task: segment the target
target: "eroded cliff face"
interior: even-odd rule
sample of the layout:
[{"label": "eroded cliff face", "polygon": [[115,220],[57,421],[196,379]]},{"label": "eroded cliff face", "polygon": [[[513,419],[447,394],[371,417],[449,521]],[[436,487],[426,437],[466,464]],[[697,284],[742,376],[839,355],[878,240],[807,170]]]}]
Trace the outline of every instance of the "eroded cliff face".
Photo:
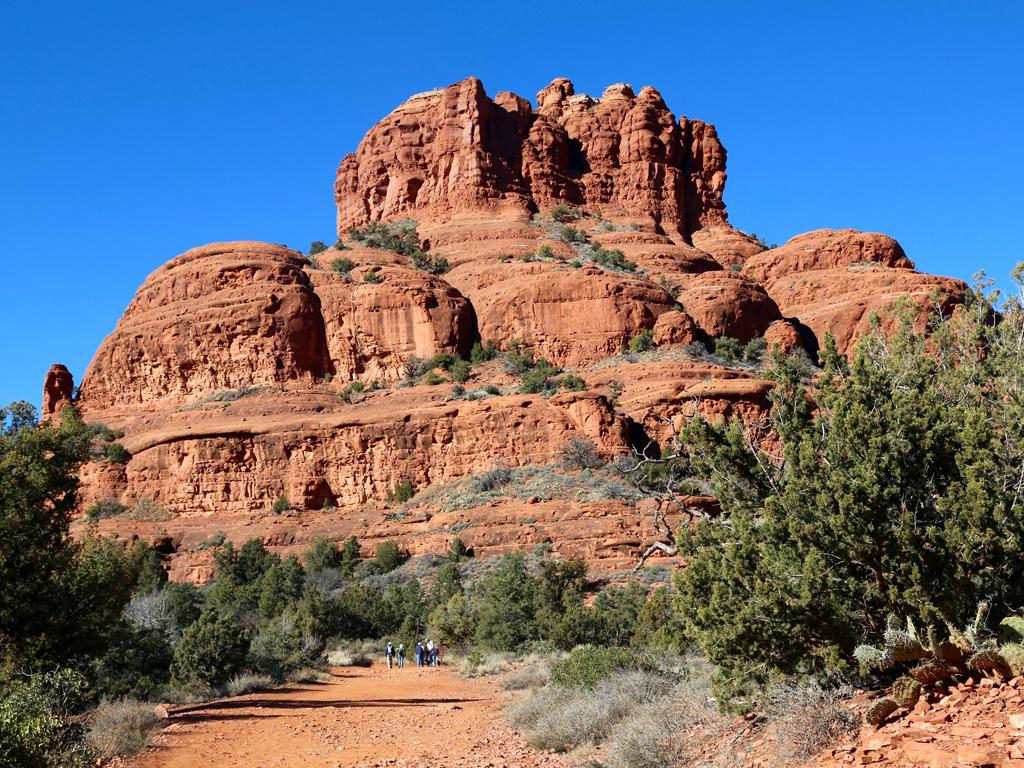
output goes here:
[{"label": "eroded cliff face", "polygon": [[538,93],[536,111],[527,101],[511,93],[501,93],[491,101],[479,80],[470,78],[452,86],[413,96],[378,123],[339,167],[335,186],[339,236],[355,225],[409,216],[421,220],[444,220],[457,213],[483,209],[539,211],[561,202],[626,216],[686,238],[699,228],[723,224],[727,217],[723,200],[726,155],[713,125],[674,117],[655,88],[645,87],[637,94],[625,83],[608,87],[599,99],[575,92],[571,82],[559,78]]},{"label": "eroded cliff face", "polygon": [[[695,412],[754,423],[765,415],[771,385],[753,367],[710,362],[699,350],[716,338],[755,339],[813,356],[827,332],[847,351],[870,327],[873,313],[889,328],[893,301],[908,300],[921,311],[938,299],[948,309],[964,296],[962,282],[918,273],[897,242],[886,236],[849,230],[810,232],[772,250],[729,224],[725,210],[726,153],[712,124],[673,115],[655,89],[613,85],[593,99],[560,78],[538,92],[536,105],[509,92],[490,98],[478,80],[470,79],[406,100],[372,129],[339,168],[335,185],[341,245],[310,258],[283,246],[252,242],[217,243],[194,249],[171,260],[148,278],[92,361],[76,394],[68,369],[54,365],[45,378],[43,410],[49,416],[74,403],[86,420],[123,432],[127,463],[95,462],[83,468],[84,506],[109,497],[161,520],[107,520],[110,530],[164,537],[179,559],[176,572],[201,577],[208,562],[187,549],[214,530],[258,536],[282,551],[307,545],[314,533],[398,539],[413,553],[443,549],[454,530],[482,552],[495,553],[539,543],[615,567],[627,566],[651,540],[641,502],[591,498],[587,492],[479,502],[455,511],[435,499],[400,515],[384,500],[400,480],[429,491],[494,467],[551,466],[570,437],[587,437],[607,459],[663,440]],[[464,358],[481,339],[508,349],[518,343],[584,380],[584,391],[526,395],[501,359],[474,366],[464,382],[441,370],[415,384],[408,375],[442,352]],[[426,254],[446,259],[449,270],[430,275],[404,256],[351,239],[348,227],[413,218]],[[577,207],[571,224],[586,240],[568,243],[549,214],[558,203]],[[649,336],[657,348],[650,352],[622,354],[632,338]],[[280,495],[295,508],[283,517],[269,514]]]}]

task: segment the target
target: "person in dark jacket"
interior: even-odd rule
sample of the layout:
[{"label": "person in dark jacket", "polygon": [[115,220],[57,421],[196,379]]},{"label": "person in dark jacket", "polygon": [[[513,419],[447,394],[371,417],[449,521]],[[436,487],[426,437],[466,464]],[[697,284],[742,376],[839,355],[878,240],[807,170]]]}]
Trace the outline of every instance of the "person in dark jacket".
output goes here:
[{"label": "person in dark jacket", "polygon": [[418,668],[424,666],[424,648],[422,642],[417,642],[415,649],[416,664]]},{"label": "person in dark jacket", "polygon": [[397,665],[399,669],[404,667],[405,652],[405,648],[404,644],[400,643],[397,649]]}]

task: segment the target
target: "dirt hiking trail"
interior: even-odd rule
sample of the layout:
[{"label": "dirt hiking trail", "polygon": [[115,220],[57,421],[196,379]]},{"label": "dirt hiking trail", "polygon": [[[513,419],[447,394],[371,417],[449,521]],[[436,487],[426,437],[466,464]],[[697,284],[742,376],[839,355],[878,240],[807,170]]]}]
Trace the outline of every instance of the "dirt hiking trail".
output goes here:
[{"label": "dirt hiking trail", "polygon": [[317,768],[407,766],[411,767],[522,768],[538,766],[557,768],[567,765],[558,755],[535,752],[505,725],[501,712],[505,696],[492,678],[463,679],[443,668],[418,670],[415,666],[392,670],[377,664],[370,668],[335,668],[329,681],[288,685],[284,688],[203,704],[173,708],[168,724],[143,754],[117,765],[133,768],[254,768],[289,767]]}]

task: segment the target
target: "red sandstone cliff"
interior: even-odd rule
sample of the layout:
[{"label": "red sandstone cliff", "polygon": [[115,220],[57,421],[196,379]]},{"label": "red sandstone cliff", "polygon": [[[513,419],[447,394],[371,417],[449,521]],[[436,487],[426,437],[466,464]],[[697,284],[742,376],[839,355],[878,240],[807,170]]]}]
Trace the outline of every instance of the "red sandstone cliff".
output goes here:
[{"label": "red sandstone cliff", "polygon": [[[181,545],[214,530],[260,535],[273,545],[299,547],[315,533],[399,538],[414,551],[427,551],[459,529],[467,543],[486,553],[542,542],[563,554],[628,564],[651,537],[639,510],[626,503],[575,498],[506,500],[453,512],[428,505],[399,522],[381,503],[397,482],[410,479],[418,489],[434,488],[495,466],[550,465],[569,436],[587,436],[608,457],[630,450],[631,441],[665,438],[668,424],[699,409],[711,415],[757,419],[767,406],[768,385],[754,370],[709,363],[686,346],[726,335],[744,342],[759,336],[788,350],[814,350],[827,331],[847,350],[896,299],[951,305],[963,296],[962,282],[920,274],[894,239],[851,230],[807,232],[770,251],[729,224],[725,210],[726,153],[712,124],[674,116],[655,89],[612,85],[598,98],[576,93],[569,80],[557,79],[538,93],[536,106],[510,92],[489,98],[478,79],[412,97],[379,122],[337,169],[338,234],[370,222],[414,218],[428,253],[445,257],[451,270],[436,276],[415,268],[409,258],[353,242],[319,255],[317,264],[282,246],[247,241],[198,247],[171,260],[148,278],[88,367],[75,403],[88,421],[120,430],[131,457],[126,464],[92,463],[83,470],[86,503],[110,497],[131,507],[143,501],[167,520],[106,522],[109,529],[161,534]],[[404,385],[412,363],[447,351],[464,357],[480,338],[506,345],[518,341],[583,378],[588,390],[549,396],[521,394],[499,360],[474,369],[465,389],[500,393],[468,399],[453,392],[452,383]],[[558,237],[546,214],[558,203],[582,207],[576,226],[596,249],[619,250],[635,271],[605,267]],[[44,415],[55,413],[72,402],[73,382],[64,366],[53,366],[45,381]],[[648,330],[659,347],[648,357],[616,356],[632,338]],[[272,501],[284,494],[299,512],[269,517]],[[340,397],[352,381],[376,390]],[[328,267],[340,257],[351,263],[341,273]]]}]

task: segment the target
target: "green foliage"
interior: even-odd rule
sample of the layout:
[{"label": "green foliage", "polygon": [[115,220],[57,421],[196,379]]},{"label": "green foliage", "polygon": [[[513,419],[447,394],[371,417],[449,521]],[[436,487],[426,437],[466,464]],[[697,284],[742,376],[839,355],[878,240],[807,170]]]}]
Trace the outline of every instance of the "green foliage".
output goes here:
[{"label": "green foliage", "polygon": [[750,339],[742,348],[742,358],[749,362],[754,362],[760,359],[766,348],[766,343],[763,337],[758,336]]},{"label": "green foliage", "polygon": [[256,672],[270,676],[277,681],[282,681],[287,673],[313,664],[319,659],[324,647],[322,641],[315,637],[304,635],[299,625],[291,615],[282,615],[268,622],[258,631],[251,644],[248,654],[248,663]]},{"label": "green foliage", "polygon": [[112,442],[104,445],[104,454],[107,461],[111,463],[120,464],[127,464],[131,457],[130,453],[120,442]]},{"label": "green foliage", "polygon": [[416,250],[410,255],[414,268],[436,275],[443,274],[450,270],[450,265],[446,258],[439,256],[432,256],[420,250]]},{"label": "green foliage", "polygon": [[447,553],[447,557],[450,562],[455,563],[470,559],[470,556],[467,547],[460,537],[456,536],[450,542]]},{"label": "green foliage", "polygon": [[60,614],[68,601],[63,574],[73,567],[77,548],[67,537],[71,517],[77,504],[78,466],[88,458],[92,435],[72,408],[65,409],[59,426],[47,425],[38,427],[34,407],[21,401],[0,410],[0,670],[15,658],[57,652],[64,641],[59,635],[64,624]]},{"label": "green foliage", "polygon": [[566,374],[559,379],[559,386],[566,391],[584,391],[587,387],[585,380],[581,377],[575,374]]},{"label": "green foliage", "polygon": [[420,241],[415,222],[408,220],[390,224],[381,222],[371,222],[362,228],[350,228],[349,233],[350,238],[361,243],[364,247],[381,249],[408,256],[420,249]]},{"label": "green foliage", "polygon": [[311,575],[338,566],[341,556],[336,544],[322,536],[316,539],[314,543],[306,552],[304,556],[305,571]]},{"label": "green foliage", "polygon": [[461,359],[453,363],[449,370],[452,380],[456,382],[465,382],[470,378],[471,372],[471,366],[469,362]]},{"label": "green foliage", "polygon": [[375,284],[379,284],[383,282],[383,278],[378,272],[374,271],[369,271],[363,274],[363,279],[364,283]]},{"label": "green foliage", "polygon": [[436,371],[430,370],[423,379],[424,385],[433,386],[443,383],[444,379]]},{"label": "green foliage", "polygon": [[550,245],[546,244],[542,244],[537,251],[538,258],[545,259],[552,259],[559,258]]},{"label": "green foliage", "polygon": [[387,502],[392,503],[403,504],[412,499],[415,494],[415,489],[411,481],[407,479],[398,482],[394,487],[387,495]]},{"label": "green foliage", "polygon": [[647,351],[654,348],[653,330],[649,329],[644,329],[637,335],[631,338],[628,343],[629,352],[636,353]]},{"label": "green foliage", "polygon": [[659,671],[659,667],[648,654],[629,648],[586,645],[575,647],[567,658],[557,661],[551,671],[551,684],[563,688],[577,688],[592,689],[599,683],[617,671],[631,670],[653,672]]},{"label": "green foliage", "polygon": [[473,344],[470,354],[470,361],[474,366],[494,359],[500,353],[493,341],[488,340],[482,343],[478,341]]},{"label": "green foliage", "polygon": [[185,630],[175,649],[171,670],[172,678],[177,684],[187,688],[210,686],[225,682],[242,669],[249,647],[248,633],[231,617],[207,611],[194,623]]},{"label": "green foliage", "polygon": [[158,552],[152,547],[139,540],[133,544],[129,551],[130,569],[136,573],[135,592],[142,595],[150,594],[159,590],[167,581],[167,574],[164,568]]},{"label": "green foliage", "polygon": [[53,672],[10,681],[0,687],[0,765],[4,768],[84,768],[94,763],[82,741],[81,729],[71,720],[71,716],[81,703],[87,682],[82,676],[69,670],[58,670]]},{"label": "green foliage", "polygon": [[360,381],[352,381],[341,390],[339,395],[344,402],[351,404],[357,402],[362,399],[362,396],[367,387]]},{"label": "green foliage", "polygon": [[387,573],[401,566],[405,559],[396,541],[389,540],[381,543],[376,549],[374,557],[374,561],[380,573]]},{"label": "green foliage", "polygon": [[535,636],[534,620],[536,608],[535,604],[537,585],[528,573],[522,553],[515,553],[504,557],[500,566],[483,577],[478,585],[476,606],[478,615],[474,634],[476,643],[483,649],[501,651],[511,651]]},{"label": "green foliage", "polygon": [[693,536],[681,536],[681,554],[689,565],[676,577],[677,607],[687,634],[720,666],[719,693],[727,698],[774,674],[842,672],[850,670],[855,641],[864,636],[881,641],[889,614],[911,620],[915,626],[956,626],[985,597],[992,597],[993,622],[1024,602],[1024,566],[1017,544],[1024,536],[1024,509],[1018,477],[1024,446],[1024,406],[1017,394],[1024,384],[1024,350],[1019,343],[1024,321],[1014,300],[1000,317],[981,285],[968,297],[964,311],[933,325],[927,338],[915,330],[915,315],[905,312],[893,337],[863,337],[848,360],[837,353],[834,340],[826,337],[822,353],[824,373],[815,389],[809,389],[810,370],[802,358],[773,354],[770,426],[782,441],[782,462],[764,462],[738,423],[711,424],[697,417],[679,443],[693,475],[707,477],[723,508],[719,520],[699,522]]},{"label": "green foliage", "polygon": [[624,385],[621,381],[615,380],[609,380],[608,386],[612,394],[611,404],[617,407],[621,405],[620,399],[624,389]]},{"label": "green foliage", "polygon": [[355,265],[353,261],[346,257],[332,259],[330,267],[333,272],[343,275],[349,275]]},{"label": "green foliage", "polygon": [[627,259],[622,251],[617,249],[610,250],[599,247],[593,251],[592,259],[595,263],[604,268],[617,271],[636,272],[639,266],[636,263]]},{"label": "green foliage", "polygon": [[339,568],[343,575],[350,578],[359,562],[361,554],[361,548],[355,536],[350,536],[343,545],[340,559]]},{"label": "green foliage", "polygon": [[568,225],[562,225],[557,231],[557,237],[562,241],[569,244],[579,244],[586,243],[588,238],[585,232]]},{"label": "green foliage", "polygon": [[743,352],[739,342],[734,338],[725,336],[714,339],[714,354],[723,359],[729,361],[734,361],[739,359]]},{"label": "green foliage", "polygon": [[114,499],[100,499],[90,506],[86,511],[87,517],[91,520],[107,519],[121,516],[128,512],[127,507]]},{"label": "green foliage", "polygon": [[327,245],[321,241],[312,241],[309,248],[308,252],[309,256],[314,256],[327,250]]},{"label": "green foliage", "polygon": [[287,497],[282,494],[272,503],[271,512],[275,515],[279,515],[291,509],[291,504]]},{"label": "green foliage", "polygon": [[553,221],[560,223],[564,223],[582,218],[583,212],[580,208],[573,206],[573,207],[563,204],[558,204],[550,211],[550,216]]}]

